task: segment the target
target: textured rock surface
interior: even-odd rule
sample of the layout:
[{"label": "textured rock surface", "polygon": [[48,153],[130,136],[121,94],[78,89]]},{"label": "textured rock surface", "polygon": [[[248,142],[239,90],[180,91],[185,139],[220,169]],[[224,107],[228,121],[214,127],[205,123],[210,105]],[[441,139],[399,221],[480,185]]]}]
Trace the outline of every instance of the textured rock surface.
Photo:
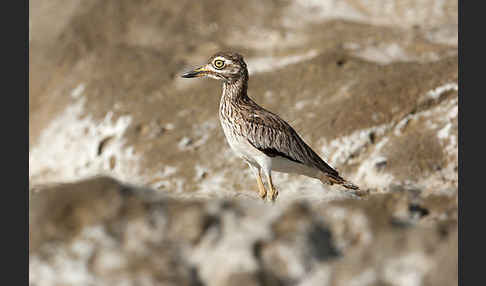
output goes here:
[{"label": "textured rock surface", "polygon": [[[29,143],[30,223],[30,280],[32,285],[457,285],[457,122],[458,104],[457,81],[457,2],[437,0],[423,1],[215,1],[66,1],[30,1]],[[185,80],[178,76],[183,70],[206,61],[209,56],[221,49],[232,49],[244,54],[250,71],[249,96],[290,122],[315,151],[350,180],[372,192],[368,199],[356,200],[338,188],[329,188],[310,178],[276,173],[274,181],[281,193],[275,205],[258,200],[255,182],[245,163],[232,155],[220,129],[217,114],[221,86],[213,80]]]},{"label": "textured rock surface", "polygon": [[155,190],[124,186],[109,178],[101,177],[78,183],[64,184],[35,192],[31,195],[30,224],[30,285],[286,285],[457,285],[457,206],[453,197],[431,196],[421,200],[414,199],[413,190],[396,190],[390,193],[376,195],[368,200],[346,200],[316,203],[297,201],[274,206],[257,203],[251,198],[239,198],[231,200],[181,200],[168,197]]}]

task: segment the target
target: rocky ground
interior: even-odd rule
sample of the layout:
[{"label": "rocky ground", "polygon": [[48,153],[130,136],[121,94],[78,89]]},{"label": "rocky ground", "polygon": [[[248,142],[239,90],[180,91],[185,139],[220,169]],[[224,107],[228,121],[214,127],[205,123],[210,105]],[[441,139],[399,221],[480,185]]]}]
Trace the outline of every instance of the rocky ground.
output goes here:
[{"label": "rocky ground", "polygon": [[[56,285],[457,285],[457,163],[458,105],[457,2],[440,0],[310,1],[142,1],[98,0],[70,1],[30,1],[29,106],[30,285]],[[257,198],[256,184],[245,163],[232,155],[220,128],[217,115],[221,86],[217,81],[180,79],[181,72],[206,61],[215,51],[233,49],[244,55],[250,71],[249,96],[291,123],[309,145],[345,177],[371,192],[367,198],[357,199],[338,187],[322,186],[318,181],[296,175],[274,174],[274,182],[281,193],[274,205]]]}]

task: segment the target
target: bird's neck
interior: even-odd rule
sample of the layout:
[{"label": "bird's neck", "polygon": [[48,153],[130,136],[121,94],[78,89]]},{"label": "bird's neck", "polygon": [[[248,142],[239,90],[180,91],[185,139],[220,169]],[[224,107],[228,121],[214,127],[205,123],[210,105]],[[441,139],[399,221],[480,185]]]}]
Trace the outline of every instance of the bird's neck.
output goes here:
[{"label": "bird's neck", "polygon": [[245,98],[247,97],[248,79],[248,75],[249,74],[245,73],[240,77],[232,81],[224,81],[223,83],[223,87],[222,102],[225,101],[233,101]]}]

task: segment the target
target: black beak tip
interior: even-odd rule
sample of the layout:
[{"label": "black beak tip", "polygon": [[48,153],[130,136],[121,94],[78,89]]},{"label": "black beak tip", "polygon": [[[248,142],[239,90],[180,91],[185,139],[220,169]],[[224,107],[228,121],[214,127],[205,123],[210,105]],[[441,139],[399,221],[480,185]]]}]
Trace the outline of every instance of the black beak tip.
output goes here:
[{"label": "black beak tip", "polygon": [[192,78],[196,77],[201,73],[198,71],[196,71],[192,70],[194,71],[189,71],[182,74],[181,77],[184,78]]}]

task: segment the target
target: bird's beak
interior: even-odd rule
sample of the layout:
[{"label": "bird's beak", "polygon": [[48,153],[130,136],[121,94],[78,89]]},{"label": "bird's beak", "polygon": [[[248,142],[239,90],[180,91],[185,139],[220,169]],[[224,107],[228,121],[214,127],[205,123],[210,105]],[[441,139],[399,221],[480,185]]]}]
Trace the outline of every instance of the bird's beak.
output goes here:
[{"label": "bird's beak", "polygon": [[196,69],[186,72],[185,73],[181,75],[181,77],[186,78],[192,78],[204,76],[208,71],[205,66],[203,66]]}]

